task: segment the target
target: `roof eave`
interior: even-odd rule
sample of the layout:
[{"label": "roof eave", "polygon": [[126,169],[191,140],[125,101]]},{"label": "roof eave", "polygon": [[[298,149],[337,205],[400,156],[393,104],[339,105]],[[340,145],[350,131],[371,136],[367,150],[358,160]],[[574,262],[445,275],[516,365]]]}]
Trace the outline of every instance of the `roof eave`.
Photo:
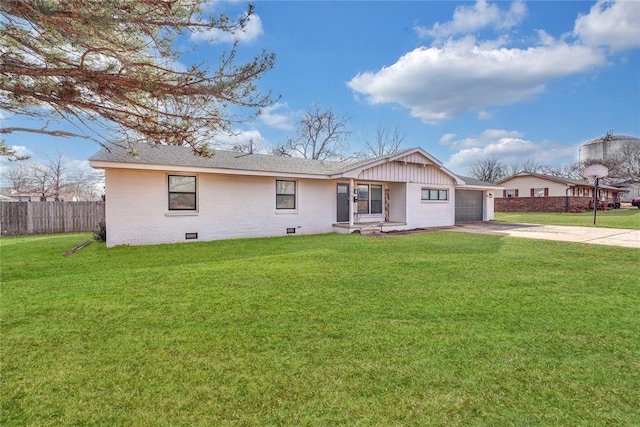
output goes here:
[{"label": "roof eave", "polygon": [[459,185],[455,185],[455,188],[462,189],[473,189],[492,190],[500,190],[505,189],[505,187],[499,186],[486,185],[464,184],[464,183]]},{"label": "roof eave", "polygon": [[274,171],[261,171],[242,169],[237,169],[217,168],[192,166],[156,164],[123,162],[115,162],[99,160],[89,160],[90,166],[96,169],[123,169],[136,170],[159,171],[181,172],[211,174],[241,175],[248,176],[283,177],[300,178],[319,179],[323,180],[332,178],[326,174],[316,174]]}]

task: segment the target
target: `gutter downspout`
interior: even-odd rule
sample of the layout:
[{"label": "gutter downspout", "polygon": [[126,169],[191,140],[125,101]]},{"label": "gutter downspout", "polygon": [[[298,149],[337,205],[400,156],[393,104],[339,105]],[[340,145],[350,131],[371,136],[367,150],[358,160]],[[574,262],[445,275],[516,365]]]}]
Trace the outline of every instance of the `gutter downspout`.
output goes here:
[{"label": "gutter downspout", "polygon": [[566,195],[565,200],[565,213],[568,213],[569,201],[569,197],[568,193],[571,188],[572,187],[567,187],[566,192],[565,190]]}]

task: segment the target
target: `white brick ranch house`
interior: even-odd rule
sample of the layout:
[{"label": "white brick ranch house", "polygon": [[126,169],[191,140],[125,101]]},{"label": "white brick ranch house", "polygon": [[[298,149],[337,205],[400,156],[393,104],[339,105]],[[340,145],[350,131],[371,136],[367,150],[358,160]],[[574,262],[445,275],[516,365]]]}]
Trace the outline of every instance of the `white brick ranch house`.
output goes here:
[{"label": "white brick ranch house", "polygon": [[501,187],[457,176],[443,167],[442,163],[421,148],[409,149],[395,154],[352,163],[321,161],[296,158],[225,151],[217,151],[212,158],[196,157],[188,147],[140,144],[134,146],[135,156],[118,146],[98,152],[89,159],[91,167],[105,170],[107,246],[168,243],[186,241],[204,241],[234,238],[326,233],[331,232],[348,233],[367,226],[374,226],[386,231],[445,226],[451,226],[460,221],[493,220],[493,195]]}]

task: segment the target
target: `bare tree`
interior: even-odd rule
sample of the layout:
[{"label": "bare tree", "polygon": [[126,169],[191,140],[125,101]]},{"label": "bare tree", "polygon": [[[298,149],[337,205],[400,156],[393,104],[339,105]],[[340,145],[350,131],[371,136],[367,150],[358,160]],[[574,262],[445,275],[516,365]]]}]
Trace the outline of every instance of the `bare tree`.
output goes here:
[{"label": "bare tree", "polygon": [[574,179],[581,179],[583,178],[581,174],[582,168],[579,162],[573,162],[554,166],[549,166],[545,168],[545,173],[549,175]]},{"label": "bare tree", "polygon": [[399,130],[399,125],[397,124],[392,128],[386,128],[381,125],[380,124],[376,130],[375,136],[373,141],[367,141],[364,154],[365,157],[371,156],[378,157],[397,153],[401,148],[402,143],[407,136]]},{"label": "bare tree", "polygon": [[51,176],[47,167],[42,164],[31,164],[29,167],[30,180],[28,186],[28,192],[37,194],[40,200],[41,201],[45,201],[53,195],[54,190],[51,181]]},{"label": "bare tree", "polygon": [[527,159],[520,163],[513,163],[509,165],[505,168],[505,175],[509,176],[524,172],[529,173],[537,173],[544,174],[549,167],[545,164],[533,159]]},{"label": "bare tree", "polygon": [[11,186],[16,193],[35,193],[42,202],[52,197],[56,201],[60,201],[66,196],[73,196],[77,200],[97,200],[103,192],[104,172],[82,167],[81,163],[77,165],[69,161],[61,154],[55,159],[44,162],[35,162],[7,167],[3,169],[3,177]]},{"label": "bare tree", "polygon": [[313,108],[305,113],[298,124],[295,136],[284,143],[272,149],[272,154],[318,160],[336,160],[348,158],[348,144],[345,138],[352,133],[347,126],[349,119],[347,115],[339,116],[330,109],[322,109],[316,104]]},{"label": "bare tree", "polygon": [[470,166],[469,172],[472,177],[482,181],[494,183],[499,181],[507,176],[507,167],[497,159],[492,157],[487,157],[475,163]]},{"label": "bare tree", "polygon": [[48,176],[51,194],[54,198],[54,201],[60,201],[63,192],[67,186],[67,179],[68,169],[62,155],[58,155],[56,159],[50,161],[42,165],[45,172]]},{"label": "bare tree", "polygon": [[69,193],[73,194],[74,200],[96,200],[100,198],[104,191],[104,172],[102,171],[91,170],[82,168],[76,168],[74,169],[70,169],[66,179],[67,183],[66,188]]},{"label": "bare tree", "polygon": [[[238,64],[237,43],[214,64],[203,63],[184,70],[180,64],[180,52],[174,50],[178,36],[216,31],[234,34],[243,31],[254,15],[254,6],[250,4],[244,14],[235,20],[223,15],[210,15],[206,0],[124,0],[104,1],[82,0],[63,1],[3,0],[0,6],[0,109],[13,113],[39,118],[47,122],[42,128],[0,127],[0,133],[29,132],[64,137],[78,137],[90,139],[106,147],[113,143],[124,145],[139,141],[190,146],[196,154],[209,155],[208,142],[214,134],[226,133],[239,121],[245,120],[258,110],[273,103],[270,94],[259,94],[256,81],[274,65],[275,55],[264,52],[245,63]],[[50,120],[65,120],[75,128],[73,132],[48,128]]]},{"label": "bare tree", "polygon": [[637,142],[627,141],[620,149],[616,156],[618,163],[618,175],[617,177],[619,181],[629,181],[640,182],[640,143]]},{"label": "bare tree", "polygon": [[30,187],[30,167],[24,163],[19,165],[4,167],[2,174],[4,179],[9,183],[11,187],[15,192],[22,193],[27,191]]}]

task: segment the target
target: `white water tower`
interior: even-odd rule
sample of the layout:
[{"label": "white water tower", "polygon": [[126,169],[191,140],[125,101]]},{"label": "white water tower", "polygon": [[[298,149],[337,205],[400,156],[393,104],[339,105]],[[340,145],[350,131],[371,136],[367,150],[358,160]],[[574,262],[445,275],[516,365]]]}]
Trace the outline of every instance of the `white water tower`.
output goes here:
[{"label": "white water tower", "polygon": [[603,136],[592,140],[579,147],[579,162],[596,161],[603,162],[610,159],[620,152],[625,145],[629,143],[640,145],[640,138],[624,135],[615,135],[610,131]]}]

